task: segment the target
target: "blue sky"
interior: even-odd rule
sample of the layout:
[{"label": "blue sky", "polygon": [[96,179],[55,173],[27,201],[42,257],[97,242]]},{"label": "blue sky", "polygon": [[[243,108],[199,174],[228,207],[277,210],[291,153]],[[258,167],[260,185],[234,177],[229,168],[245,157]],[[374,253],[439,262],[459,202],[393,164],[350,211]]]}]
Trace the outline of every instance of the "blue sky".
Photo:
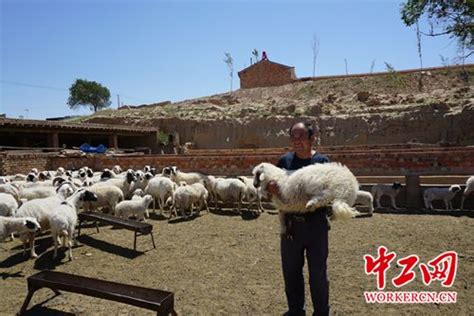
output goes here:
[{"label": "blue sky", "polygon": [[[70,0],[0,0],[1,41],[0,88],[0,112],[14,118],[22,115],[29,118],[41,119],[58,116],[88,114],[89,110],[74,111],[67,107],[68,89],[77,78],[97,81],[109,88],[112,94],[112,107],[117,108],[117,93],[124,104],[135,105],[169,100],[177,101],[225,92],[229,90],[229,76],[227,67],[223,60],[225,51],[233,56],[235,73],[249,65],[252,50],[266,51],[270,60],[293,66],[298,77],[312,76],[312,43],[314,33],[319,37],[320,46],[315,75],[345,74],[344,58],[348,60],[348,73],[370,72],[371,63],[375,59],[374,71],[384,71],[386,61],[398,69],[419,68],[414,28],[406,28],[400,18],[399,9],[402,1],[381,0],[377,1],[299,1],[295,0],[255,1],[220,1]],[[422,37],[423,63],[425,67],[441,65],[440,55],[452,59],[457,55],[456,42],[447,37],[426,38]],[[239,87],[238,75],[234,73],[234,87]]]}]

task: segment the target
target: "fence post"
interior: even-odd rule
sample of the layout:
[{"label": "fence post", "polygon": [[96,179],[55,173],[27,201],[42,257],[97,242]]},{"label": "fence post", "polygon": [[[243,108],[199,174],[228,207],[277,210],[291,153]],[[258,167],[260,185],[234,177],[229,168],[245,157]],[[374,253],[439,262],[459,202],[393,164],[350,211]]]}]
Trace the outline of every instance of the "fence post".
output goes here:
[{"label": "fence post", "polygon": [[421,205],[420,192],[420,178],[418,174],[409,174],[405,176],[406,190],[406,202],[407,208],[411,209],[412,208],[419,208],[423,205]]}]

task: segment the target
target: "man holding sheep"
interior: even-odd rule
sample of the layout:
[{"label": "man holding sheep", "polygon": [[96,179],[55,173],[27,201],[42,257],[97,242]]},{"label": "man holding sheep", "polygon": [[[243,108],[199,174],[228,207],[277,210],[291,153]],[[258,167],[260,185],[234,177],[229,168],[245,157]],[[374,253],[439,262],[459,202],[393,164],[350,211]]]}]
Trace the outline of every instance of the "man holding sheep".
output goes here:
[{"label": "man holding sheep", "polygon": [[[305,302],[303,269],[305,252],[308,264],[310,290],[314,309],[313,315],[329,315],[329,282],[327,274],[328,238],[329,224],[327,218],[328,208],[321,208],[313,212],[293,214],[288,213],[283,217],[287,228],[285,234],[281,235],[281,251],[282,265],[288,309],[285,315],[305,315]],[[297,122],[289,129],[292,150],[280,158],[276,166],[289,170],[296,170],[311,164],[329,162],[328,157],[316,152],[312,147],[316,138],[315,131],[310,123]],[[274,182],[269,182],[267,189],[271,194],[279,195],[278,185]]]}]

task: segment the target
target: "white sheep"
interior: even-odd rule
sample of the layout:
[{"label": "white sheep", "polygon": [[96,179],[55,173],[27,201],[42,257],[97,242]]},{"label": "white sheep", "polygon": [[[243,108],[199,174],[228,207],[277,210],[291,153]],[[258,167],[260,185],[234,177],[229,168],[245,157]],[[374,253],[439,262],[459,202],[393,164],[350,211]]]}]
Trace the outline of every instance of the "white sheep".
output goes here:
[{"label": "white sheep", "polygon": [[[24,204],[20,206],[15,215],[17,217],[32,217],[36,219],[41,226],[41,230],[47,230],[50,228],[49,219],[51,212],[54,208],[62,203],[64,199],[58,195],[50,197],[41,199],[37,199],[25,202]],[[30,250],[30,255],[33,259],[37,257],[34,247],[35,235],[34,233],[24,233],[19,236],[23,243],[23,253],[25,253],[27,244],[29,244]]]},{"label": "white sheep", "polygon": [[77,222],[77,212],[84,202],[93,201],[97,201],[97,196],[93,193],[84,189],[79,189],[65,201],[53,209],[49,217],[49,221],[51,229],[51,232],[54,244],[54,253],[53,258],[56,258],[57,254],[58,242],[59,237],[63,238],[62,244],[64,248],[67,244],[69,248],[69,259],[72,260],[72,243],[74,239],[74,233]]},{"label": "white sheep", "polygon": [[183,185],[178,187],[175,191],[172,198],[172,203],[171,210],[169,219],[171,218],[174,212],[180,211],[183,218],[187,218],[186,210],[190,210],[190,217],[193,213],[193,207],[199,203],[198,213],[204,204],[209,213],[207,206],[207,201],[208,193],[204,186],[200,183],[196,183],[192,185]]},{"label": "white sheep", "polygon": [[[171,179],[162,176],[158,176],[151,179],[150,180],[144,191],[146,194],[150,194],[154,199],[158,201],[158,205],[160,209],[160,214],[163,214],[164,207],[168,198],[172,196],[177,186]],[[153,210],[155,213],[156,207],[156,202],[153,205]]]},{"label": "white sheep", "polygon": [[390,197],[391,201],[391,205],[393,209],[400,209],[396,206],[395,199],[395,198],[399,193],[402,187],[401,183],[396,182],[391,185],[379,184],[373,186],[371,190],[372,195],[374,199],[376,202],[376,207],[379,208],[381,207],[380,202],[380,200],[383,195],[387,195]]},{"label": "white sheep", "polygon": [[101,207],[107,207],[109,211],[113,214],[118,203],[124,200],[124,196],[122,191],[116,186],[109,184],[105,182],[100,182],[86,188],[97,196],[97,201],[90,202],[84,203],[84,209],[87,211],[96,210]]},{"label": "white sheep", "polygon": [[123,197],[127,197],[131,191],[133,187],[132,183],[137,181],[137,178],[133,170],[129,169],[125,174],[124,176],[119,176],[115,177],[103,182],[101,182],[101,184],[112,185],[116,186],[118,188],[122,191],[123,195]]},{"label": "white sheep", "polygon": [[20,200],[24,200],[28,201],[36,199],[40,199],[48,197],[57,195],[58,194],[65,199],[73,193],[76,189],[75,185],[67,181],[63,181],[57,188],[47,185],[37,185],[23,188],[19,190],[19,196]]},{"label": "white sheep", "polygon": [[354,205],[359,204],[368,207],[369,211],[369,214],[373,214],[374,209],[373,204],[373,197],[371,193],[366,191],[359,190],[357,193],[356,201],[355,201]]},{"label": "white sheep", "polygon": [[17,187],[13,184],[11,183],[7,183],[5,184],[1,184],[0,187],[0,193],[6,193],[11,195],[15,198],[17,202],[20,202],[19,191]]},{"label": "white sheep", "polygon": [[142,220],[146,221],[145,217],[145,213],[147,212],[148,207],[153,200],[153,197],[150,195],[145,195],[144,197],[131,200],[123,201],[117,204],[115,211],[115,216],[119,216],[124,218],[128,218],[133,215],[135,216],[137,220]]},{"label": "white sheep", "polygon": [[203,205],[207,211],[207,213],[209,213],[209,209],[207,204],[208,196],[209,198],[209,193],[208,191],[202,183],[198,182],[188,186],[191,187],[194,191],[195,189],[195,194],[196,202],[200,202],[197,210],[198,214],[202,209]]},{"label": "white sheep", "polygon": [[11,195],[6,193],[0,193],[0,216],[14,216],[16,211],[18,208],[18,203],[16,199]]},{"label": "white sheep", "polygon": [[275,181],[278,186],[280,194],[271,196],[271,201],[279,210],[281,229],[282,234],[286,233],[286,227],[284,219],[284,213],[303,213],[312,212],[319,208],[331,206],[333,212],[329,219],[349,219],[360,214],[351,207],[355,202],[359,185],[356,178],[347,167],[337,163],[313,164],[294,171],[288,171],[277,167],[268,163],[262,163],[253,169],[255,187],[261,187],[262,196],[268,196],[267,186],[270,181]]},{"label": "white sheep", "polygon": [[212,176],[207,176],[205,180],[206,188],[209,188],[210,195],[214,202],[215,210],[219,209],[218,208],[218,201],[220,200],[224,202],[229,201],[235,202],[236,200],[238,203],[238,212],[241,212],[242,200],[247,197],[247,187],[245,183],[238,179],[234,178],[216,178]]},{"label": "white sheep", "polygon": [[463,210],[464,208],[464,202],[467,197],[472,193],[474,192],[474,176],[470,176],[466,182],[466,187],[463,194],[461,202],[461,208],[459,209]]},{"label": "white sheep", "polygon": [[14,232],[23,233],[31,233],[35,234],[41,230],[41,226],[35,218],[31,217],[8,217],[0,216],[0,241],[4,241],[7,237],[11,236]]},{"label": "white sheep", "polygon": [[243,176],[239,176],[236,178],[240,180],[247,186],[247,190],[246,195],[248,200],[249,206],[248,206],[250,211],[252,206],[255,201],[257,205],[257,210],[261,213],[265,212],[264,211],[264,210],[261,203],[260,191],[256,189],[254,185],[252,179]]},{"label": "white sheep", "polygon": [[206,177],[204,174],[196,172],[188,172],[186,173],[181,171],[175,166],[170,166],[172,167],[167,167],[163,168],[162,173],[162,175],[167,176],[169,176],[171,180],[178,184],[183,181],[187,183],[187,184],[191,184],[204,181]]},{"label": "white sheep", "polygon": [[424,204],[426,209],[433,209],[432,201],[437,200],[444,200],[446,210],[453,210],[452,200],[455,196],[457,192],[461,191],[461,187],[458,185],[452,185],[448,188],[429,188],[423,191]]}]

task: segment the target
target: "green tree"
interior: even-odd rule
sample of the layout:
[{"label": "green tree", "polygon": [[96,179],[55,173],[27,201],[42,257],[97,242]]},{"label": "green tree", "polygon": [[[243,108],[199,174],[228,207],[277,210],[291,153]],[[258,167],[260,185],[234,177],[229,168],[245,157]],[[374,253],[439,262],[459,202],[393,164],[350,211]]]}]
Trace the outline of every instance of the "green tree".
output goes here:
[{"label": "green tree", "polygon": [[82,79],[76,79],[69,89],[70,94],[67,103],[71,109],[77,109],[82,106],[89,106],[89,108],[95,112],[100,109],[106,108],[111,104],[110,97],[110,93],[109,89],[94,81],[89,81]]},{"label": "green tree", "polygon": [[408,27],[418,23],[421,17],[426,17],[430,26],[430,30],[426,32],[419,32],[424,35],[431,36],[447,35],[458,40],[460,44],[468,50],[464,56],[466,58],[474,53],[474,25],[473,21],[474,11],[474,1],[470,0],[408,0],[401,6],[401,17],[403,21]]}]

